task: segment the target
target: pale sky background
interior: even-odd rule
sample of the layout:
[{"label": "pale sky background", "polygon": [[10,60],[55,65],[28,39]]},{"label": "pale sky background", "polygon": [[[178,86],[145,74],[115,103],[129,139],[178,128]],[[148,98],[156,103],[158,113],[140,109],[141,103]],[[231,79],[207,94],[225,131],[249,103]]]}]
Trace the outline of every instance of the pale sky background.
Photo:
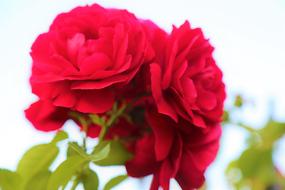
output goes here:
[{"label": "pale sky background", "polygon": [[[268,103],[271,98],[275,103],[274,116],[281,120],[285,121],[285,5],[285,0],[241,0],[237,1],[225,0],[175,0],[170,1],[164,0],[77,0],[0,0],[0,168],[15,169],[17,161],[27,149],[33,145],[46,142],[51,139],[52,134],[41,133],[34,130],[24,117],[23,110],[36,98],[31,94],[28,82],[31,64],[29,53],[32,43],[39,34],[46,31],[57,14],[71,9],[79,5],[91,4],[96,2],[107,7],[114,7],[127,9],[131,12],[135,13],[138,17],[151,19],[166,30],[170,30],[173,23],[180,26],[187,18],[194,27],[202,27],[206,35],[215,47],[215,55],[218,65],[222,68],[229,95],[240,92],[253,101],[255,105],[249,106],[244,110],[243,115],[246,119],[247,123],[259,126],[266,120]],[[209,190],[229,190],[228,186],[223,175],[227,163],[238,155],[244,147],[244,141],[245,135],[243,131],[233,126],[225,129],[220,153],[216,161],[207,172]],[[285,140],[279,144],[279,148],[275,155],[276,162],[285,174]],[[125,172],[122,168],[111,168],[102,170],[101,175],[103,182],[116,174]],[[143,190],[148,188],[141,186],[132,179],[115,189]],[[71,133],[72,138],[78,139],[78,130],[69,123],[65,128]],[[172,190],[179,190],[174,184]]]}]

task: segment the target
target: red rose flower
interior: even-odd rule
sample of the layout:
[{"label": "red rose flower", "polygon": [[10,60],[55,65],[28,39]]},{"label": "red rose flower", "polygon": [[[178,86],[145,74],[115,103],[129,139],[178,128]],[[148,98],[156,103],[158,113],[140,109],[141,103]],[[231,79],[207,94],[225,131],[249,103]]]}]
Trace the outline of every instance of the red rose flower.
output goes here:
[{"label": "red rose flower", "polygon": [[[25,112],[26,116],[37,129],[44,131],[58,130],[67,119],[73,119],[79,127],[84,129],[88,136],[96,138],[100,134],[100,140],[107,140],[118,139],[135,156],[125,164],[129,175],[135,177],[142,177],[150,174],[154,175],[150,190],[157,190],[161,187],[165,190],[169,189],[170,178],[175,178],[183,190],[189,190],[200,187],[204,181],[204,172],[215,157],[218,149],[221,130],[220,124],[225,96],[225,91],[221,73],[212,56],[213,48],[204,37],[200,29],[191,29],[188,21],[179,28],[174,27],[172,33],[168,34],[150,21],[140,20],[125,10],[105,9],[97,5],[82,7],[78,7],[67,13],[60,14],[54,21],[49,30],[37,38],[33,45],[31,54],[33,62],[30,81],[33,93],[40,97],[38,101],[30,106]],[[115,107],[110,111],[115,102],[126,106],[118,111]],[[101,133],[100,125],[105,126],[109,131]],[[89,113],[105,118],[104,121],[98,120]]]},{"label": "red rose flower", "polygon": [[68,108],[85,113],[102,113],[110,109],[114,102],[116,88],[120,88],[130,82],[136,74],[144,62],[150,59],[150,53],[148,53],[148,45],[144,31],[140,23],[135,16],[124,10],[110,9],[105,9],[97,5],[76,8],[70,12],[61,14],[55,19],[48,32],[41,35],[37,38],[33,45],[31,54],[33,61],[32,74],[30,80],[32,87],[32,91],[41,99],[50,101],[53,105]]},{"label": "red rose flower", "polygon": [[158,190],[160,186],[165,190],[169,190],[169,183],[171,178],[175,178],[183,190],[191,190],[200,187],[204,181],[204,173],[209,164],[213,161],[216,156],[219,145],[219,140],[221,132],[220,126],[216,126],[211,128],[202,129],[191,126],[187,123],[176,123],[166,116],[156,113],[147,113],[147,119],[152,129],[153,133],[146,133],[145,136],[137,141],[134,150],[134,158],[126,163],[126,167],[129,175],[135,177],[142,177],[150,174],[154,174],[151,190]]},{"label": "red rose flower", "polygon": [[206,126],[213,125],[220,122],[223,111],[223,104],[225,97],[224,85],[222,81],[222,73],[216,64],[212,56],[213,47],[209,43],[204,37],[200,29],[191,29],[189,23],[185,22],[179,29],[174,27],[172,33],[167,38],[160,35],[152,37],[154,42],[159,41],[165,45],[161,46],[154,46],[156,53],[156,62],[150,65],[151,79],[151,87],[153,96],[157,105],[157,108],[160,113],[167,115],[177,122],[180,117],[197,126],[205,128]]}]

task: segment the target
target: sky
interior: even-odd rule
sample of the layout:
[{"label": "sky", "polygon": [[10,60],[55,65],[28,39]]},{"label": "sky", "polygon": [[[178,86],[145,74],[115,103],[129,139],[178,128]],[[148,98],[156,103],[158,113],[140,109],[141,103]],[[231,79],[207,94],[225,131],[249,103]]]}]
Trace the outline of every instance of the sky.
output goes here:
[{"label": "sky", "polygon": [[[259,126],[266,121],[268,113],[268,102],[274,102],[274,116],[280,120],[285,120],[285,78],[285,0],[241,0],[237,1],[221,0],[175,0],[170,1],[166,0],[80,0],[0,0],[0,124],[0,168],[15,169],[17,161],[29,147],[38,143],[48,142],[53,134],[42,133],[34,130],[24,117],[23,111],[36,97],[31,92],[28,81],[31,65],[30,48],[37,35],[46,31],[54,18],[59,13],[68,11],[77,6],[95,3],[99,3],[103,6],[127,9],[141,18],[150,19],[169,32],[173,24],[178,26],[188,19],[193,27],[201,27],[215,49],[214,57],[224,73],[224,79],[229,97],[237,93],[241,93],[254,104],[244,110],[243,116],[247,123]],[[223,175],[224,170],[228,162],[239,155],[244,147],[245,132],[233,126],[225,128],[221,144],[221,150],[215,162],[208,170],[207,175],[209,190],[229,190],[228,186]],[[285,141],[280,146],[275,156],[279,167],[285,172],[284,154],[285,148]],[[110,168],[100,170],[103,181],[115,174],[124,172],[123,168]],[[142,190],[140,183],[129,180],[116,189],[123,189]],[[69,122],[65,127],[70,133],[72,138],[79,139],[78,129]],[[179,189],[173,182],[173,190]]]}]

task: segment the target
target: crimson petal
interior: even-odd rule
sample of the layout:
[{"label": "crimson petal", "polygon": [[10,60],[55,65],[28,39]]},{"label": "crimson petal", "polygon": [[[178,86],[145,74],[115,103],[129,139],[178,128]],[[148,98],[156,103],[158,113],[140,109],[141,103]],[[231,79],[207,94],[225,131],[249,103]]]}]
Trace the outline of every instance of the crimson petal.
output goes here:
[{"label": "crimson petal", "polygon": [[55,107],[51,102],[47,101],[38,100],[38,101],[32,104],[31,104],[29,108],[25,110],[25,114],[27,119],[33,124],[36,129],[43,131],[52,131],[61,128],[67,119],[68,113],[67,109],[59,107]]}]

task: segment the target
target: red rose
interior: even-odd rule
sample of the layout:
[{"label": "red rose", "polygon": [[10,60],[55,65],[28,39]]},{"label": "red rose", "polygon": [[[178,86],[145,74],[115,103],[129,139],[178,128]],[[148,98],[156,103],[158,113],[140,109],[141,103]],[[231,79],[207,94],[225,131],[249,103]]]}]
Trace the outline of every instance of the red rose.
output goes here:
[{"label": "red rose", "polygon": [[156,62],[150,65],[151,79],[151,87],[153,96],[157,105],[157,108],[160,113],[167,115],[177,122],[180,117],[197,126],[205,128],[206,126],[215,125],[220,122],[223,111],[223,104],[225,97],[224,85],[222,81],[222,73],[216,64],[212,56],[213,47],[209,43],[204,37],[202,31],[199,29],[191,29],[189,23],[185,22],[179,29],[174,27],[170,36],[166,37],[159,35],[153,38],[154,41],[160,41],[164,46],[154,46],[156,53]]},{"label": "red rose", "polygon": [[[127,11],[114,9],[105,9],[97,5],[92,6],[79,7],[67,13],[61,14],[56,18],[48,31],[37,38],[32,47],[31,55],[33,60],[32,73],[30,80],[33,92],[39,97],[38,101],[30,106],[25,112],[27,117],[38,130],[49,131],[59,129],[67,119],[73,119],[79,127],[83,128],[88,136],[96,138],[100,134],[106,140],[117,139],[123,142],[127,149],[135,154],[133,158],[125,164],[129,175],[135,177],[142,177],[150,174],[154,175],[150,190],[157,190],[161,187],[165,190],[169,190],[169,182],[171,178],[175,178],[182,188],[188,190],[200,187],[204,181],[204,172],[215,157],[218,149],[221,130],[220,124],[225,96],[225,91],[221,73],[212,56],[213,48],[204,37],[200,29],[191,29],[188,21],[179,28],[174,27],[172,33],[168,34],[150,21],[139,20]],[[89,113],[102,117],[109,124],[95,121]],[[126,106],[119,112],[115,107],[110,111],[115,102]],[[109,128],[105,136],[100,133],[101,129],[99,125],[103,125]]]},{"label": "red rose", "polygon": [[152,129],[153,133],[146,133],[144,137],[140,139],[136,142],[133,159],[127,162],[126,167],[129,175],[135,177],[142,177],[150,174],[154,174],[151,190],[158,190],[160,186],[165,190],[169,190],[169,183],[171,178],[175,178],[183,190],[191,190],[200,187],[204,181],[204,173],[209,164],[213,161],[216,156],[219,145],[219,140],[221,132],[220,126],[216,126],[211,128],[202,129],[191,126],[187,123],[176,123],[166,116],[156,113],[147,113],[147,119]]},{"label": "red rose", "polygon": [[143,28],[135,16],[123,10],[111,9],[105,9],[97,5],[76,8],[70,12],[61,14],[55,19],[48,32],[41,35],[37,38],[32,47],[31,55],[33,60],[32,75],[30,79],[32,90],[41,99],[50,101],[53,105],[68,108],[85,113],[102,113],[110,109],[114,102],[116,88],[119,88],[131,81],[141,67],[144,62],[150,59],[148,51],[148,45]]}]

